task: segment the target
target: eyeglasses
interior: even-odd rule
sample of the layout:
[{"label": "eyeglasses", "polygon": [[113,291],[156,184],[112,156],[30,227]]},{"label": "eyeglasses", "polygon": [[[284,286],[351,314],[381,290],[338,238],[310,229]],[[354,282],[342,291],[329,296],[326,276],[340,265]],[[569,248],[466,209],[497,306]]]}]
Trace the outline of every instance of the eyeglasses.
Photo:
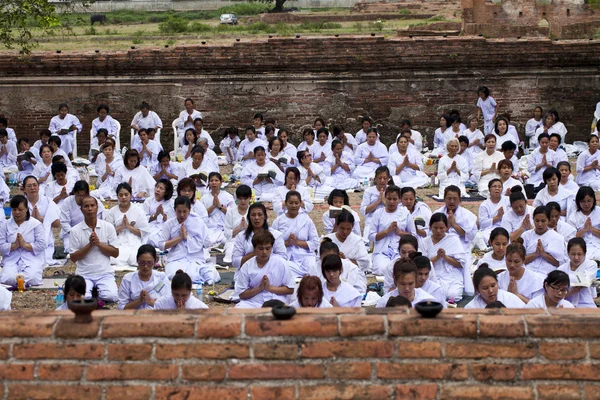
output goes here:
[{"label": "eyeglasses", "polygon": [[569,290],[569,288],[557,288],[552,285],[549,284],[550,287],[559,294],[567,294]]},{"label": "eyeglasses", "polygon": [[138,264],[138,266],[143,267],[153,267],[155,263],[154,261],[139,261]]}]

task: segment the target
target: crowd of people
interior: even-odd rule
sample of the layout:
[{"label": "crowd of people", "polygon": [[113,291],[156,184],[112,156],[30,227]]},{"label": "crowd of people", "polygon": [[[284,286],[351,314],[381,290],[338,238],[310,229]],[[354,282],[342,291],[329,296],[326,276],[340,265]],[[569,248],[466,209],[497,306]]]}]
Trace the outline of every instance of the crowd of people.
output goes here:
[{"label": "crowd of people", "polygon": [[[600,155],[597,129],[588,137],[588,148],[577,156],[575,179],[563,145],[568,134],[556,111],[536,107],[523,135],[501,114],[487,87],[478,89],[477,113],[467,117],[465,126],[457,110],[441,116],[430,151],[426,139],[405,119],[392,146],[384,145],[371,118],[363,117],[361,130],[352,135],[339,126],[328,127],[321,117],[302,131],[303,141],[296,146],[288,141],[290,131],[258,113],[242,132],[234,127],[227,128],[216,155],[214,139],[203,128],[203,120],[192,99],[186,99],[177,126],[178,147],[174,154],[165,151],[159,137],[163,122],[145,101],[131,123],[133,135],[128,150],[119,140],[118,125],[104,104],[97,107],[98,117],[91,124],[93,137],[88,157],[96,185],[82,179],[70,160],[82,125],[63,103],[35,144],[15,134],[4,117],[0,118],[0,163],[7,173],[15,173],[23,193],[12,196],[6,182],[0,179],[0,197],[10,204],[11,217],[0,223],[0,251],[2,255],[1,284],[14,288],[20,278],[29,286],[41,285],[44,267],[64,262],[55,255],[53,228],[59,228],[65,252],[76,265],[76,273],[65,282],[66,300],[91,297],[93,287],[102,301],[117,302],[119,308],[206,308],[205,304],[191,295],[193,284],[219,283],[221,275],[207,259],[211,248],[224,247],[224,261],[235,268],[233,300],[240,309],[279,303],[302,307],[360,307],[367,292],[367,273],[381,278],[384,293],[375,306],[411,306],[428,299],[452,307],[473,296],[465,307],[595,307],[597,264],[600,257],[600,218],[594,190],[600,190]],[[435,211],[417,197],[417,189],[439,184],[438,197],[444,204]],[[227,192],[220,165],[231,163],[238,180],[234,193]],[[310,215],[315,203],[325,200],[330,207],[322,215],[323,229],[319,232]],[[137,266],[117,286],[113,265]],[[461,205],[471,195],[482,199],[477,216]],[[471,250],[478,241],[484,243],[485,256],[476,260]],[[167,253],[164,272],[157,271],[157,250]],[[361,204],[350,204],[348,192],[363,191]],[[426,172],[423,164],[437,162],[437,172]],[[4,310],[10,307],[10,294],[2,292]],[[277,217],[269,223],[267,210],[272,208]],[[107,199],[118,202],[111,209],[103,207]]]}]

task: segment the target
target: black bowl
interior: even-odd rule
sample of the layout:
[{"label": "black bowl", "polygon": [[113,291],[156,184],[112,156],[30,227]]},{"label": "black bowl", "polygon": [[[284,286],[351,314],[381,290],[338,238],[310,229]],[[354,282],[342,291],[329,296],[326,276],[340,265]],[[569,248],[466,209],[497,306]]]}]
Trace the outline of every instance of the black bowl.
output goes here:
[{"label": "black bowl", "polygon": [[292,318],[296,313],[296,312],[295,308],[284,305],[282,306],[277,306],[272,308],[272,312],[276,320],[288,320]]},{"label": "black bowl", "polygon": [[442,304],[438,302],[426,301],[417,303],[414,307],[419,314],[424,318],[433,318],[437,316],[441,312],[443,308]]},{"label": "black bowl", "polygon": [[75,317],[74,321],[77,323],[88,323],[92,322],[92,311],[96,310],[98,306],[98,301],[94,298],[86,300],[80,301],[68,301],[67,305],[70,310],[75,313]]}]

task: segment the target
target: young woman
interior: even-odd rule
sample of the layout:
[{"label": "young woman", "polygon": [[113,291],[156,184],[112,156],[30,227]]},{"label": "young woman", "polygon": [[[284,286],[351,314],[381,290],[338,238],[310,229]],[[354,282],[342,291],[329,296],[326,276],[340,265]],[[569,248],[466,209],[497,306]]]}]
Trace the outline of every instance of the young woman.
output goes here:
[{"label": "young woman", "polygon": [[320,128],[316,133],[317,142],[313,143],[311,147],[311,151],[313,155],[313,161],[321,166],[325,168],[324,161],[332,154],[332,150],[329,146],[329,131],[325,128]]},{"label": "young woman", "polygon": [[343,127],[340,125],[335,125],[333,128],[333,138],[340,140],[344,146],[344,151],[345,151],[351,154],[354,154],[358,146],[358,144],[355,139],[353,135],[345,132]]},{"label": "young woman", "polygon": [[521,191],[525,192],[524,188],[522,184],[518,179],[512,178],[513,170],[513,164],[511,160],[504,159],[506,160],[501,160],[498,164],[500,178],[499,178],[502,184],[502,195],[506,198],[510,195],[512,188],[516,186],[521,187]]},{"label": "young woman", "polygon": [[315,156],[314,150],[315,142],[315,133],[312,129],[307,127],[302,130],[302,136],[304,140],[298,146],[297,151],[306,151],[310,152],[313,159],[318,158],[318,156]]},{"label": "young woman", "polygon": [[366,142],[367,138],[367,133],[371,127],[372,125],[372,120],[367,116],[365,116],[361,118],[361,125],[362,129],[355,134],[355,139],[358,145],[362,144],[362,143]]},{"label": "young woman", "polygon": [[462,297],[465,285],[463,269],[470,267],[466,262],[468,259],[463,246],[459,238],[454,234],[447,233],[449,228],[448,219],[445,214],[435,212],[431,217],[430,222],[431,235],[424,240],[421,250],[422,254],[429,258],[434,268],[438,281],[444,288],[448,299],[455,301],[460,300]]},{"label": "young woman", "polygon": [[511,241],[514,241],[521,236],[524,232],[533,228],[533,207],[528,205],[521,187],[514,187],[511,191],[509,198],[510,208],[507,212],[505,212],[502,218],[501,226],[509,232]]},{"label": "young woman", "polygon": [[53,259],[54,249],[54,241],[53,228],[60,228],[60,209],[55,203],[44,196],[40,196],[39,185],[38,180],[33,176],[28,176],[23,181],[23,190],[28,202],[28,206],[31,217],[41,222],[44,230],[47,246],[45,250],[44,265],[55,265],[61,262]]},{"label": "young woman", "polygon": [[160,149],[157,143],[149,138],[146,129],[141,129],[138,133],[140,140],[136,145],[132,146],[139,154],[141,159],[140,161],[140,165],[148,169],[150,168],[154,168],[156,164],[158,164],[157,156],[160,151]]},{"label": "young woman", "polygon": [[458,139],[452,139],[446,144],[447,152],[439,161],[438,168],[439,190],[439,197],[442,198],[446,187],[454,185],[460,188],[461,192],[461,196],[468,196],[465,186],[465,182],[469,179],[469,173],[467,161],[462,156],[458,155],[459,147],[460,147]]},{"label": "young woman", "polygon": [[241,140],[239,137],[239,131],[237,127],[230,127],[225,130],[224,137],[220,143],[219,148],[225,153],[226,159],[228,163],[233,164],[237,158],[237,154],[238,150]]},{"label": "young woman", "polygon": [[575,198],[576,210],[570,217],[568,222],[577,230],[576,237],[580,237],[585,240],[587,247],[587,256],[591,259],[598,259],[600,256],[600,211],[596,206],[596,200],[594,190],[588,186],[582,186],[577,193]]},{"label": "young woman", "polygon": [[360,184],[357,180],[351,177],[355,166],[352,156],[345,152],[344,153],[343,143],[336,139],[331,142],[332,154],[327,158],[323,164],[323,167],[327,176],[325,184],[336,189],[346,190],[359,188]]},{"label": "young woman", "polygon": [[560,135],[556,133],[550,134],[549,145],[549,149],[555,152],[555,165],[558,165],[559,162],[568,162],[568,156],[566,152],[560,146],[562,140]]},{"label": "young woman", "polygon": [[[76,182],[69,197],[64,200],[59,206],[60,212],[60,219],[61,231],[59,237],[62,239],[65,253],[70,253],[70,233],[72,228],[84,220],[84,217],[81,208],[83,198],[90,195],[89,184],[85,181],[81,180]],[[97,212],[97,219],[103,219],[104,207],[102,203],[96,197],[98,211]]]},{"label": "young woman", "polygon": [[525,267],[526,250],[520,242],[510,243],[506,249],[506,260],[505,265],[506,271],[500,273],[497,275],[499,288],[507,291],[517,296],[526,304],[532,299],[543,293],[543,286],[544,276]]},{"label": "young woman", "polygon": [[473,157],[483,151],[484,147],[484,135],[478,127],[479,120],[477,116],[473,114],[468,116],[467,121],[468,129],[464,130],[461,134],[467,137],[469,143],[468,146],[471,150]]},{"label": "young woman", "polygon": [[187,197],[190,201],[192,205],[192,212],[205,220],[208,219],[208,214],[206,209],[202,202],[198,201],[201,197],[201,193],[196,191],[196,185],[193,179],[189,178],[183,178],[179,183],[177,187],[177,196],[182,196]]},{"label": "young woman", "polygon": [[241,178],[242,183],[252,187],[255,191],[256,198],[260,201],[269,202],[273,200],[273,193],[276,188],[284,183],[284,175],[274,163],[266,159],[266,154],[265,149],[261,146],[254,148],[254,154],[255,160],[245,165]]},{"label": "young woman", "polygon": [[[349,198],[348,194],[344,190],[333,189],[327,199],[327,203],[331,206],[338,208],[342,208],[344,206],[350,207]],[[322,218],[324,235],[326,235],[336,231],[336,218],[331,216],[331,210],[326,210],[323,214]],[[353,232],[360,237],[361,232],[360,227],[360,216],[353,210],[350,211],[354,218]]]},{"label": "young woman", "polygon": [[560,206],[562,218],[563,216],[563,221],[566,221],[566,216],[571,214],[575,206],[574,198],[575,194],[560,186],[561,175],[558,169],[550,167],[544,171],[543,176],[544,182],[546,185],[543,189],[538,192],[533,202],[534,207],[546,205],[550,202],[557,202]]},{"label": "young woman", "polygon": [[207,210],[208,216],[206,222],[213,245],[224,243],[226,239],[224,233],[224,229],[225,217],[229,208],[234,206],[234,200],[232,195],[225,191],[221,190],[222,181],[223,181],[221,174],[217,172],[211,172],[208,177],[209,191],[201,197],[201,202]]},{"label": "young woman", "polygon": [[190,309],[208,309],[208,306],[201,300],[191,295],[192,289],[192,280],[190,276],[181,270],[177,270],[171,281],[171,294],[168,294],[157,299],[154,304],[154,309],[159,310]]},{"label": "young woman", "polygon": [[136,261],[139,271],[127,273],[122,280],[119,288],[118,309],[153,309],[156,300],[161,297],[171,295],[171,290],[169,280],[164,272],[155,271],[154,267],[157,261],[157,253],[153,245],[143,244],[137,251]]},{"label": "young woman", "polygon": [[576,229],[568,223],[563,221],[561,217],[561,208],[559,204],[555,202],[549,202],[546,206],[550,211],[549,228],[557,232],[567,241],[575,237],[576,233]]},{"label": "young woman", "polygon": [[[411,303],[413,307],[419,302],[428,301],[436,301],[436,299],[430,294],[421,289],[416,287],[418,271],[416,266],[413,261],[399,260],[394,264],[393,269],[394,280],[396,285],[396,289],[386,293],[383,297],[378,300],[376,308],[385,308],[387,302],[390,297],[400,295],[406,297]],[[441,304],[446,308],[446,303],[445,302]]]},{"label": "young woman", "polygon": [[74,148],[75,135],[80,133],[82,129],[82,126],[78,118],[69,113],[69,107],[64,103],[59,105],[58,110],[58,114],[52,118],[48,129],[51,131],[52,135],[59,136],[61,139],[61,148],[67,155],[72,153]]},{"label": "young woman", "polygon": [[41,193],[44,194],[44,191],[43,191],[48,180],[51,176],[52,158],[53,153],[49,145],[45,144],[40,146],[39,154],[40,152],[41,161],[36,164],[33,170],[32,175],[38,179],[38,182],[42,191]]},{"label": "young woman", "polygon": [[[588,282],[596,278],[598,268],[596,262],[586,258],[587,246],[585,242],[582,238],[574,238],[568,241],[567,249],[568,255],[570,261],[561,265],[558,270],[567,273],[571,282]],[[567,295],[567,300],[578,308],[597,308],[594,300],[597,296],[597,291],[596,287],[572,286]]]},{"label": "young woman", "polygon": [[367,142],[359,145],[354,155],[354,159],[356,167],[353,173],[352,177],[360,181],[361,181],[366,177],[370,177],[378,167],[388,165],[389,154],[387,148],[378,139],[378,131],[372,127],[367,134]]},{"label": "young woman", "polygon": [[68,301],[80,301],[84,298],[86,291],[86,282],[84,278],[78,275],[70,275],[66,278],[63,289],[64,297],[64,302],[61,306],[56,309],[56,311],[60,311],[69,310],[68,305]]},{"label": "young woman", "polygon": [[116,140],[118,132],[118,127],[115,119],[114,119],[109,115],[110,111],[108,105],[104,104],[100,104],[97,108],[97,118],[92,121],[92,134],[95,136],[92,140],[91,146],[93,149],[95,145],[97,149],[98,147],[97,134],[100,129],[106,129],[107,137],[111,137],[112,139]]},{"label": "young woman", "polygon": [[296,191],[301,194],[302,202],[301,207],[307,213],[311,211],[314,207],[309,193],[304,186],[300,186],[301,174],[297,167],[288,167],[285,171],[285,184],[276,188],[273,195],[273,210],[279,215],[280,215],[286,212],[285,203],[285,197],[289,191]]},{"label": "young woman", "polygon": [[296,147],[292,144],[288,142],[288,130],[284,128],[280,129],[277,137],[281,140],[282,144],[281,151],[287,155],[290,159],[289,165],[294,165],[295,167],[298,163],[297,155],[298,151]]},{"label": "young woman", "polygon": [[488,304],[499,301],[507,307],[505,308],[523,308],[527,305],[518,297],[511,293],[499,288],[498,281],[496,273],[485,264],[483,264],[478,267],[473,276],[473,284],[476,290],[476,295],[465,307],[465,309],[480,309],[485,308]]},{"label": "young woman", "polygon": [[400,192],[402,205],[409,211],[411,220],[415,228],[416,236],[420,245],[429,233],[429,221],[432,214],[431,210],[428,205],[420,201],[416,202],[416,191],[411,187],[403,187]]},{"label": "young woman", "polygon": [[363,273],[371,270],[371,258],[368,253],[361,236],[353,232],[353,228],[355,225],[354,215],[346,210],[342,210],[336,219],[336,231],[325,236],[331,239],[340,249],[340,256],[344,259],[348,259],[353,263],[358,266]]},{"label": "young woman", "polygon": [[[417,253],[419,247],[419,243],[416,237],[412,235],[405,235],[400,238],[399,242],[398,253],[398,257],[393,260],[385,267],[384,276],[384,291],[389,291],[395,288],[395,285],[393,273],[393,267],[396,262],[401,259],[406,261],[407,260],[411,260]],[[433,271],[432,278],[436,277],[435,276],[435,271]]]},{"label": "young woman", "polygon": [[496,119],[494,133],[496,137],[496,149],[498,150],[502,148],[503,143],[508,141],[512,141],[517,147],[519,144],[518,137],[513,136],[513,135],[510,131],[510,127],[508,119],[504,117],[500,117]]},{"label": "young woman", "polygon": [[329,308],[333,307],[324,296],[322,282],[319,277],[312,275],[305,275],[301,280],[298,287],[297,295],[297,299],[289,305],[295,308]]},{"label": "young woman", "polygon": [[370,233],[369,228],[372,218],[374,212],[379,209],[384,208],[385,191],[390,181],[390,175],[388,167],[380,167],[375,171],[374,182],[376,184],[365,189],[360,207],[360,211],[363,216],[365,216],[365,224],[363,236],[364,240],[368,240]]},{"label": "young woman", "polygon": [[162,179],[157,182],[154,189],[154,196],[146,199],[143,204],[143,209],[150,225],[148,229],[148,241],[152,237],[156,237],[159,233],[167,220],[175,217],[175,212],[173,206],[173,202],[172,198],[174,189],[172,183],[166,179]]},{"label": "young woman", "polygon": [[600,190],[600,151],[598,150],[599,144],[599,137],[591,134],[588,140],[588,149],[582,152],[577,159],[576,168],[577,176],[575,180],[579,186],[589,186],[596,190]]},{"label": "young woman", "polygon": [[503,227],[497,227],[491,231],[489,238],[489,244],[492,248],[492,252],[485,253],[483,257],[479,260],[478,265],[485,263],[493,270],[496,272],[502,271],[506,269],[506,263],[505,259],[507,247],[509,243],[509,234]]},{"label": "young woman", "polygon": [[172,161],[171,160],[168,152],[162,151],[158,155],[158,163],[152,168],[149,171],[151,175],[156,182],[162,179],[166,179],[171,181],[171,183],[175,186],[179,180],[183,179],[184,173],[182,170],[182,164]]},{"label": "young woman", "polygon": [[0,283],[5,285],[16,286],[18,273],[24,275],[25,286],[35,286],[43,284],[42,275],[44,266],[47,236],[44,231],[42,223],[35,218],[31,218],[26,197],[21,195],[16,195],[10,200],[11,217],[8,221],[0,225],[0,253],[2,253],[2,270],[0,274]]},{"label": "young woman", "polygon": [[117,185],[122,182],[117,181],[117,176],[124,167],[122,157],[115,157],[114,149],[115,149],[113,141],[107,141],[102,147],[102,152],[105,157],[104,163],[100,163],[96,168],[96,172],[98,176],[97,180],[98,188],[91,193],[96,197],[100,197],[110,199],[115,199],[115,190]]},{"label": "young woman", "polygon": [[206,225],[201,217],[191,212],[191,203],[189,198],[184,196],[178,196],[174,202],[176,218],[172,218],[165,223],[157,239],[159,247],[161,251],[169,250],[165,272],[171,280],[178,270],[184,270],[191,278],[193,282],[212,284],[220,281],[220,276],[214,266],[206,266],[204,249],[210,246],[210,239]]},{"label": "young woman", "polygon": [[192,178],[198,188],[202,188],[205,192],[208,187],[208,175],[212,172],[218,172],[217,168],[205,158],[204,150],[201,146],[197,145],[192,150],[190,158],[181,165],[183,175]]},{"label": "young woman", "polygon": [[494,126],[494,121],[497,116],[497,103],[495,99],[490,96],[490,90],[486,86],[482,86],[478,88],[478,99],[477,104],[478,110],[477,117],[483,117],[484,123],[484,129],[486,134],[490,134]]},{"label": "young woman", "polygon": [[300,179],[299,186],[306,187],[310,194],[312,191],[312,196],[317,199],[321,199],[325,198],[329,195],[333,188],[325,185],[326,175],[322,167],[312,161],[312,156],[308,150],[302,150],[297,153],[298,165],[298,169],[300,173]]},{"label": "young woman", "polygon": [[534,149],[538,146],[536,133],[537,129],[543,125],[542,117],[543,115],[543,111],[542,107],[536,106],[533,112],[533,117],[527,121],[525,131],[526,135],[529,139],[529,148]]},{"label": "young woman", "polygon": [[325,278],[323,285],[323,293],[325,298],[329,300],[333,307],[342,307],[346,308],[361,307],[362,297],[361,293],[349,284],[341,280],[341,276],[343,272],[342,260],[339,255],[332,254],[323,258],[322,263],[322,273]]},{"label": "young woman", "polygon": [[575,194],[576,194],[579,189],[579,185],[575,181],[574,177],[571,173],[571,163],[563,161],[558,163],[557,167],[561,175],[560,186],[570,191]]},{"label": "young woman", "polygon": [[291,165],[291,158],[287,154],[283,152],[282,147],[283,147],[283,143],[279,137],[274,137],[269,140],[268,150],[269,149],[268,155],[269,160],[276,164],[283,173],[287,167]]},{"label": "young woman", "polygon": [[443,287],[434,278],[432,266],[430,260],[425,256],[414,253],[411,257],[417,268],[417,273],[416,288],[420,288],[432,296],[439,302],[444,305],[446,304],[446,295]]},{"label": "young woman", "polygon": [[544,293],[534,298],[527,304],[526,308],[541,308],[545,309],[552,308],[574,308],[573,304],[572,304],[564,298],[569,294],[569,288],[570,282],[569,275],[562,271],[556,270],[549,273],[543,283]]},{"label": "young woman", "polygon": [[539,134],[545,133],[549,135],[555,133],[559,134],[564,143],[567,132],[567,130],[563,123],[559,121],[558,114],[555,110],[551,109],[543,115],[543,119],[544,123],[536,131],[535,136],[539,138]]},{"label": "young woman", "polygon": [[439,124],[440,125],[435,131],[434,136],[434,140],[432,154],[437,155],[443,155],[446,150],[446,138],[444,134],[450,126],[449,119],[451,118],[445,114],[440,117]]},{"label": "young woman", "polygon": [[339,246],[328,237],[324,237],[321,241],[319,248],[318,257],[317,261],[309,271],[309,275],[317,276],[321,281],[325,281],[322,270],[322,262],[325,257],[332,254],[339,256],[342,261],[343,269],[340,278],[342,281],[348,283],[363,295],[367,292],[367,281],[365,273],[359,269],[357,265],[353,263],[347,258],[341,257]]},{"label": "young woman", "polygon": [[188,128],[185,132],[183,139],[183,144],[178,150],[177,159],[181,162],[188,160],[191,156],[192,150],[197,144],[198,136],[196,131],[192,128]]},{"label": "young woman", "polygon": [[500,179],[494,179],[488,182],[489,195],[488,199],[481,203],[478,214],[479,224],[480,230],[485,241],[489,241],[491,231],[500,227],[505,212],[509,210],[509,206],[507,198],[502,195],[503,186]]},{"label": "young woman", "polygon": [[128,183],[124,182],[117,186],[116,192],[119,204],[110,209],[106,217],[106,221],[114,225],[117,235],[117,242],[113,245],[119,249],[119,254],[117,258],[111,258],[111,264],[116,265],[136,265],[136,254],[137,250],[142,244],[146,243],[150,229],[146,215],[142,207],[131,203],[132,193],[131,187]]},{"label": "young woman", "polygon": [[546,169],[557,164],[555,157],[555,152],[549,149],[549,135],[543,133],[538,136],[539,147],[537,148],[528,156],[527,167],[530,176],[527,180],[527,184],[533,185],[535,191],[543,182],[543,175]]},{"label": "young woman", "polygon": [[248,225],[246,216],[249,208],[252,192],[250,187],[246,185],[241,185],[236,189],[235,196],[237,204],[235,204],[227,208],[224,224],[224,235],[226,240],[224,248],[225,250],[223,259],[225,263],[232,263],[233,250],[236,237],[247,229]]},{"label": "young woman", "polygon": [[127,182],[132,187],[132,191],[134,198],[147,198],[153,190],[155,182],[148,170],[140,165],[140,156],[136,149],[130,149],[125,153],[124,162],[124,168],[120,168],[117,174],[116,182]]},{"label": "young woman", "polygon": [[263,150],[268,147],[267,143],[260,139],[256,138],[256,129],[252,126],[248,126],[245,131],[246,138],[240,143],[237,154],[237,161],[242,162],[242,166],[245,167],[250,164],[255,158],[255,149],[258,147],[262,147]]},{"label": "young woman", "polygon": [[549,210],[544,206],[538,206],[533,213],[533,222],[534,228],[525,232],[521,236],[527,252],[525,259],[525,263],[530,270],[546,275],[567,260],[567,257],[564,245],[564,238],[558,233],[549,229],[548,225],[550,216]]},{"label": "young woman", "polygon": [[485,146],[485,150],[476,156],[473,161],[473,176],[477,183],[480,194],[486,197],[490,194],[487,191],[488,184],[490,180],[499,178],[497,166],[499,162],[505,158],[503,154],[496,151],[496,136],[492,134],[487,134],[484,140]]},{"label": "young woman", "polygon": [[67,180],[67,166],[62,163],[58,162],[52,164],[51,170],[53,179],[47,183],[44,192],[46,196],[57,204],[60,204],[63,200],[67,198],[72,189],[75,182]]},{"label": "young woman", "polygon": [[385,191],[385,208],[379,209],[374,212],[369,227],[369,241],[374,242],[373,259],[373,273],[377,275],[384,275],[385,267],[395,258],[400,237],[407,234],[415,234],[415,228],[408,211],[403,207],[399,207],[400,201],[400,188],[394,185],[389,185]]},{"label": "young woman", "polygon": [[399,135],[396,142],[398,151],[390,154],[387,165],[388,169],[393,173],[394,182],[397,186],[418,188],[427,186],[429,183],[429,179],[423,171],[422,155],[417,151],[409,147],[409,142],[407,136]]},{"label": "young woman", "polygon": [[256,255],[249,259],[240,269],[235,279],[235,289],[234,296],[238,297],[240,301],[235,308],[260,308],[266,300],[279,299],[287,304],[288,298],[293,292],[295,284],[291,271],[286,260],[272,253],[275,240],[274,236],[267,230],[260,230],[252,237],[252,245]]},{"label": "young woman", "polygon": [[[133,147],[139,143],[140,139],[136,132],[142,129],[147,129],[151,128],[156,130],[161,129],[163,125],[162,121],[156,112],[152,111],[150,105],[144,101],[139,106],[140,111],[136,113],[130,124],[131,128],[135,130],[135,134],[131,142]],[[161,143],[158,139],[156,143]]]},{"label": "young woman", "polygon": [[291,272],[296,277],[301,277],[307,272],[311,264],[315,262],[314,255],[319,243],[319,236],[312,220],[308,214],[301,210],[301,197],[299,193],[295,191],[291,191],[286,194],[285,205],[288,211],[276,218],[272,227],[282,233],[282,237],[286,246]]}]

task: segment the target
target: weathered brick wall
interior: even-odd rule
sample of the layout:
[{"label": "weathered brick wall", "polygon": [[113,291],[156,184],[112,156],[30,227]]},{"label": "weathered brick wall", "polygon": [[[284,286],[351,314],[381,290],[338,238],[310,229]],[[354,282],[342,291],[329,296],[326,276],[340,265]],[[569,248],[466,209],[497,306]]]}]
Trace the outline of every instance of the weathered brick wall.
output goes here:
[{"label": "weathered brick wall", "polygon": [[[184,46],[116,52],[90,52],[35,53],[23,63],[15,56],[7,54],[0,58],[0,112],[5,114],[19,134],[35,138],[38,130],[47,126],[59,103],[67,102],[82,121],[87,133],[99,102],[108,102],[114,115],[127,128],[142,99],[148,101],[162,118],[169,133],[171,123],[183,107],[184,98],[193,96],[204,113],[208,130],[222,132],[228,125],[247,126],[255,112],[263,112],[296,131],[305,124],[311,124],[317,116],[345,125],[348,131],[355,132],[359,129],[358,116],[368,114],[383,126],[384,140],[389,143],[402,119],[411,118],[416,129],[428,135],[430,143],[442,112],[458,108],[464,117],[476,110],[476,89],[480,84],[490,87],[502,113],[509,112],[521,133],[535,106],[556,107],[569,131],[567,140],[584,139],[588,133],[600,86],[600,40],[568,41],[553,42],[547,39],[486,39],[478,37],[434,38],[390,38],[365,36],[361,37],[273,38],[249,42],[244,40],[227,45]],[[87,149],[88,135],[80,140],[80,150]],[[129,135],[128,128],[123,135],[126,140]]]},{"label": "weathered brick wall", "polygon": [[27,312],[11,312],[0,315],[0,392],[7,398],[75,398],[182,399],[186,398],[255,399],[527,399],[598,399],[600,391],[599,377],[600,357],[600,311],[593,310],[510,310],[475,313],[461,309],[446,310],[435,319],[423,319],[408,311],[398,310],[384,314],[375,310],[303,310],[290,321],[274,321],[268,309],[249,311],[214,309],[173,313],[121,311],[95,312],[93,324],[85,325],[74,324],[70,312],[43,314]]}]

